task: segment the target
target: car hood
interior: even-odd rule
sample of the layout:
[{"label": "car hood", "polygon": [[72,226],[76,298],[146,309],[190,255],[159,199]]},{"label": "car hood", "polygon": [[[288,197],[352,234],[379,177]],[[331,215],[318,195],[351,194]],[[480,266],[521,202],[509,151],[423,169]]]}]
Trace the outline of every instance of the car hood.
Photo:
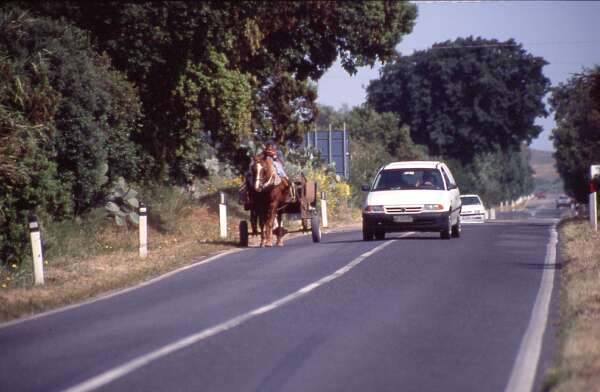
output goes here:
[{"label": "car hood", "polygon": [[391,190],[387,191],[373,191],[368,194],[366,201],[366,205],[412,205],[435,204],[442,204],[444,209],[448,209],[450,205],[449,195],[447,191],[439,190]]}]

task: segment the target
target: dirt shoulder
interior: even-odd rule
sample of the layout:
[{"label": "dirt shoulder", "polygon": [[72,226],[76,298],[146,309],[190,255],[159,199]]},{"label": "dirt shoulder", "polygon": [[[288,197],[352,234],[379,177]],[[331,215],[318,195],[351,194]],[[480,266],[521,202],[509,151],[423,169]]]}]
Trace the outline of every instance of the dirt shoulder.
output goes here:
[{"label": "dirt shoulder", "polygon": [[600,391],[600,233],[591,230],[586,220],[567,220],[560,225],[560,236],[562,255],[564,263],[560,278],[561,301],[560,308],[559,340],[553,366],[545,375],[543,391]]}]

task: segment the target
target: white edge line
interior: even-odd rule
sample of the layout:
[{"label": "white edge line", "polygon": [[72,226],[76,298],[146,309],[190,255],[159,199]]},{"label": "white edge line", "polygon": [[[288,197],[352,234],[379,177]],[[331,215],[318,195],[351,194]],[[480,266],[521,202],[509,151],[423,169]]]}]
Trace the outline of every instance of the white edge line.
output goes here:
[{"label": "white edge line", "polygon": [[550,228],[550,239],[547,245],[546,256],[544,266],[546,267],[543,272],[538,292],[527,329],[522,339],[517,357],[513,366],[510,378],[505,390],[505,392],[528,392],[532,390],[541,353],[544,334],[547,326],[551,296],[553,291],[556,259],[557,238],[556,223]]},{"label": "white edge line", "polygon": [[321,286],[343,275],[349,271],[369,257],[391,244],[395,240],[389,240],[368,251],[367,251],[336,271],[286,296],[217,325],[200,331],[173,342],[147,354],[143,355],[102,373],[81,383],[64,390],[64,392],[85,392],[92,391],[124,376],[160,358],[194,344],[207,338],[228,330],[235,327],[260,315],[285,305],[303,296]]},{"label": "white edge line", "polygon": [[0,324],[0,329],[12,326],[65,311],[74,309],[82,306],[87,305],[133,291],[146,286],[157,282],[188,269],[196,267],[200,265],[208,263],[227,255],[245,250],[251,248],[244,248],[240,249],[234,249],[226,250],[202,260],[179,268],[148,280],[126,288],[100,295],[100,296],[70,305],[68,305],[37,314],[13,320]]}]

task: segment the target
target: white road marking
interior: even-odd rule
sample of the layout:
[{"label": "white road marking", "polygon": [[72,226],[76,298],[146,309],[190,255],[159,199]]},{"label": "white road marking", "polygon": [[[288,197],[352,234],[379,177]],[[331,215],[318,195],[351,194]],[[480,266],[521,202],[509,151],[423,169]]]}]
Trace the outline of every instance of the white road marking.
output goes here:
[{"label": "white road marking", "polygon": [[546,267],[543,272],[539,289],[526,332],[523,337],[515,363],[514,363],[510,378],[505,390],[507,392],[528,392],[532,390],[534,382],[542,347],[542,342],[548,319],[551,296],[553,289],[555,272],[557,239],[556,224],[550,230],[550,239],[547,246],[545,262],[544,266]]},{"label": "white road marking", "polygon": [[[67,389],[63,392],[83,392],[92,391],[118,379],[158,359],[199,342],[205,339],[238,326],[258,316],[283,306],[297,299],[345,274],[368,258],[391,244],[394,240],[389,240],[355,258],[347,264],[336,271],[294,292],[271,303],[253,310],[207,329],[205,329],[164,346],[161,348],[127,362],[121,365],[111,369],[81,383]],[[409,235],[413,233],[405,233]]]}]

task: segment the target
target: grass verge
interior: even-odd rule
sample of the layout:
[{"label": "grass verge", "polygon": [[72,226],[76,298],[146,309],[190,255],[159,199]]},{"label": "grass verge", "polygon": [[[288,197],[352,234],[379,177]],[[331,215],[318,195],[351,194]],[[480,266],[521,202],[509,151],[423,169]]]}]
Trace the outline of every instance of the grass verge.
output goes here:
[{"label": "grass verge", "polygon": [[[145,200],[149,200],[149,252],[146,260],[138,257],[138,227],[117,227],[103,210],[95,210],[83,218],[72,221],[48,223],[43,228],[45,247],[45,285],[33,286],[31,261],[0,269],[0,323],[89,299],[137,284],[228,249],[236,248],[239,241],[238,222],[242,219],[248,219],[248,213],[234,201],[228,203],[228,236],[226,241],[219,238],[217,194],[212,194],[198,200],[192,200],[174,189],[160,188],[148,193]],[[356,209],[342,208],[330,222],[330,227],[339,227],[356,221],[358,214]],[[228,200],[236,200],[236,189],[229,189]],[[285,227],[295,229],[300,225],[290,221]]]},{"label": "grass verge", "polygon": [[561,248],[564,265],[561,275],[561,292],[559,342],[553,365],[544,377],[543,391],[600,391],[600,233],[591,230],[587,221],[581,220],[567,220],[560,227]]}]

